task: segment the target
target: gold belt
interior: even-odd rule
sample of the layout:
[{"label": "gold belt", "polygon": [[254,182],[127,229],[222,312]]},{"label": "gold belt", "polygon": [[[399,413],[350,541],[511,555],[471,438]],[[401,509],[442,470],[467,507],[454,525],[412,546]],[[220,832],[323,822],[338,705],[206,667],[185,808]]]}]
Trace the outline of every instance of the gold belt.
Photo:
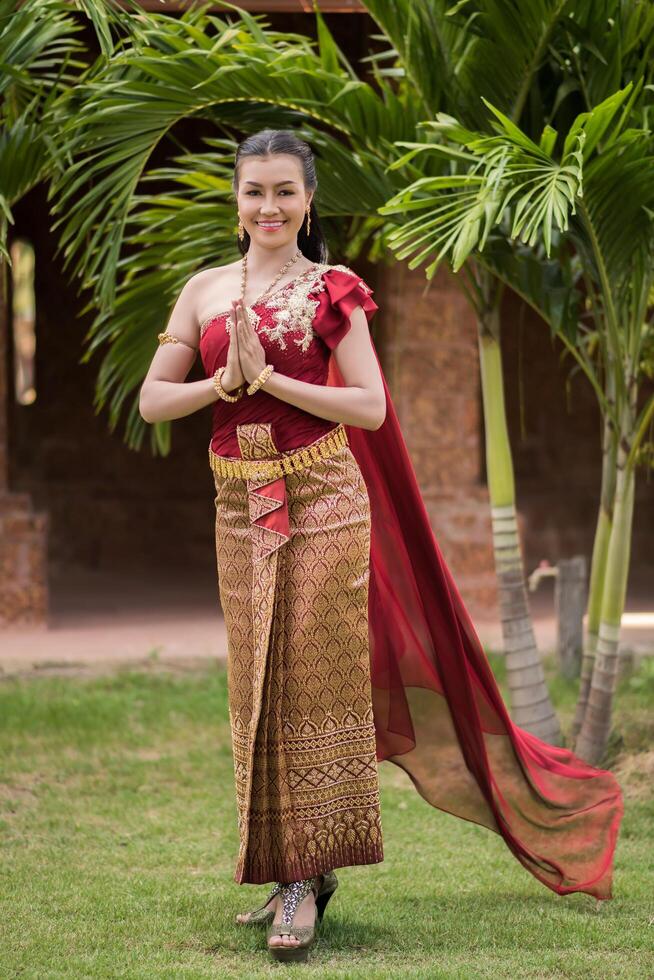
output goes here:
[{"label": "gold belt", "polygon": [[315,461],[331,457],[343,447],[348,445],[347,434],[343,424],[339,423],[335,428],[308,445],[273,459],[247,459],[219,456],[209,446],[209,462],[212,470],[222,476],[246,479],[275,478],[307,468]]}]

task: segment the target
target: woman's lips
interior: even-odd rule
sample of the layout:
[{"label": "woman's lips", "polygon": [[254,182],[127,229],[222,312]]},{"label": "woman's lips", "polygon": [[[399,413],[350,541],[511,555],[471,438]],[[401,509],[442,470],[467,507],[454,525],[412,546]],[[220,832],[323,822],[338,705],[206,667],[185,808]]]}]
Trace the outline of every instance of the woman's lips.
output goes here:
[{"label": "woman's lips", "polygon": [[267,227],[259,222],[256,222],[262,230],[266,231],[270,231],[270,232],[278,230],[282,228],[286,222],[286,219],[279,224],[271,227]]}]

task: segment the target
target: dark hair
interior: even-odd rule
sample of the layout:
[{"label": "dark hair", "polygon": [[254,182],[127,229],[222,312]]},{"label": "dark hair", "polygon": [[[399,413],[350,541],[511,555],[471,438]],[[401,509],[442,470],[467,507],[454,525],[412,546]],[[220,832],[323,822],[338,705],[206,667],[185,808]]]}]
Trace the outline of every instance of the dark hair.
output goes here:
[{"label": "dark hair", "polygon": [[[304,186],[307,191],[316,191],[317,181],[313,152],[310,146],[289,130],[264,129],[245,138],[237,147],[232,185],[235,195],[238,190],[238,169],[240,161],[247,157],[263,157],[278,153],[291,154],[299,158],[302,166]],[[313,262],[324,263],[328,261],[328,247],[320,225],[313,194],[310,205],[310,235],[306,233],[307,221],[303,222],[297,237],[298,247],[306,258]],[[237,235],[237,242],[241,254],[246,254],[251,240],[249,234],[245,228],[243,241]]]}]

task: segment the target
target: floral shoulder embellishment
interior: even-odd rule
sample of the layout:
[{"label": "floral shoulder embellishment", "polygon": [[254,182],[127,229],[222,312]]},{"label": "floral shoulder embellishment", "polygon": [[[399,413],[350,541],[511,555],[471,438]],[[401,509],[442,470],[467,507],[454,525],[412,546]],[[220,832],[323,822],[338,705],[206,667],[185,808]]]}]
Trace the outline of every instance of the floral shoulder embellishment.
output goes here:
[{"label": "floral shoulder embellishment", "polygon": [[[312,341],[317,335],[312,325],[320,300],[311,298],[310,294],[324,292],[325,286],[321,275],[332,268],[359,278],[350,268],[342,264],[332,265],[317,262],[312,268],[274,293],[263,302],[272,315],[272,324],[262,325],[262,316],[251,307],[247,308],[248,318],[254,329],[260,336],[265,335],[277,344],[281,350],[287,350],[287,340],[291,339],[303,352],[307,351]],[[233,324],[230,310],[226,318],[225,325],[226,332],[230,334]],[[372,291],[360,278],[359,283],[368,293]],[[207,327],[209,318],[203,325]],[[296,335],[289,338],[290,333]]]},{"label": "floral shoulder embellishment", "polygon": [[312,325],[319,301],[311,299],[309,294],[315,291],[326,266],[317,265],[304,276],[292,283],[289,290],[282,290],[274,294],[266,301],[266,305],[272,312],[273,324],[261,327],[258,333],[265,334],[272,340],[276,341],[282,350],[286,349],[286,334],[293,332],[300,335],[292,338],[294,343],[305,353],[316,334]]},{"label": "floral shoulder embellishment", "polygon": [[320,269],[317,285],[311,290],[320,292],[320,291],[324,290],[324,283],[321,278],[323,272],[330,270],[337,270],[348,274],[358,280],[358,284],[366,293],[370,294],[373,290],[351,269],[345,265],[341,264],[337,264],[332,266],[327,265],[323,265]]}]

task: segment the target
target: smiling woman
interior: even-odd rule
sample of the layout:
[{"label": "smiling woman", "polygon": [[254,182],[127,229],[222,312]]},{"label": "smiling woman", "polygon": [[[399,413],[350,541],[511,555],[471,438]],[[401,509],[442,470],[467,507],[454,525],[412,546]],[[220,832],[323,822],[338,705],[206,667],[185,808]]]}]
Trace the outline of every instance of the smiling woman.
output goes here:
[{"label": "smiling woman", "polygon": [[[559,896],[581,890],[600,899],[610,898],[614,851],[623,810],[621,789],[610,772],[593,768],[567,750],[548,745],[512,723],[479,640],[433,534],[368,326],[377,308],[370,287],[350,267],[330,263],[312,198],[317,185],[311,149],[291,132],[266,130],[248,137],[238,148],[234,176],[242,261],[219,271],[221,294],[216,293],[216,270],[204,270],[185,285],[165,331],[183,344],[161,343],[141,395],[148,417],[177,417],[213,402],[213,420],[209,459],[215,482],[217,570],[228,641],[229,706],[240,845],[234,878],[239,883],[273,883],[267,902],[237,921],[268,926],[268,948],[276,959],[306,959],[316,926],[337,886],[335,868],[381,862],[383,850],[377,762],[388,759],[408,773],[419,793],[433,806],[499,833],[522,866]],[[206,380],[184,384],[192,359],[187,346],[200,348]],[[240,295],[227,310],[223,298],[238,291]]]},{"label": "smiling woman", "polygon": [[[276,174],[271,174],[269,166],[261,177],[261,181],[250,178],[241,182],[242,191],[238,191],[239,205],[239,236],[243,241],[245,229],[251,235],[256,228],[269,233],[286,229],[299,217],[299,208],[306,210],[307,220],[307,235],[310,229],[310,204],[312,195],[308,195],[308,201],[305,207],[303,188],[301,180],[286,177],[275,181]],[[292,172],[298,169],[292,156],[287,158],[287,162],[278,164]]]}]

